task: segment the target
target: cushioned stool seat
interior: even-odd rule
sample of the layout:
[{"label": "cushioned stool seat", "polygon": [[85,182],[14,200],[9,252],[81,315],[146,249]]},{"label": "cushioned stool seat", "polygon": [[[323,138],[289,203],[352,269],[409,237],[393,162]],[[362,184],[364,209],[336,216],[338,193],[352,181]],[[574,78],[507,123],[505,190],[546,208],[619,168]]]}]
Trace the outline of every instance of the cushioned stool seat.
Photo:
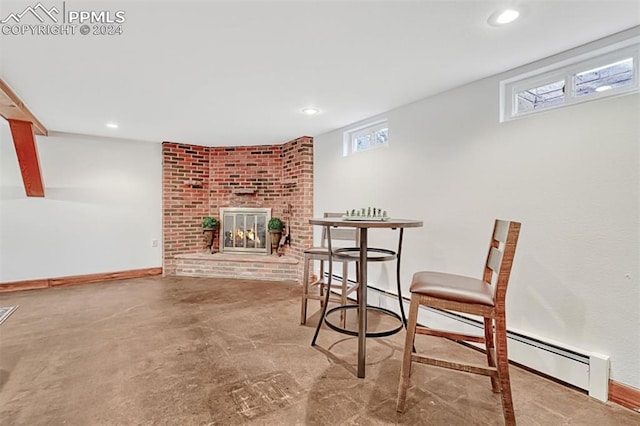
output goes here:
[{"label": "cushioned stool seat", "polygon": [[410,287],[410,292],[463,303],[476,303],[494,307],[493,289],[482,280],[474,278],[451,274],[436,272],[419,272],[413,275],[412,283]]}]

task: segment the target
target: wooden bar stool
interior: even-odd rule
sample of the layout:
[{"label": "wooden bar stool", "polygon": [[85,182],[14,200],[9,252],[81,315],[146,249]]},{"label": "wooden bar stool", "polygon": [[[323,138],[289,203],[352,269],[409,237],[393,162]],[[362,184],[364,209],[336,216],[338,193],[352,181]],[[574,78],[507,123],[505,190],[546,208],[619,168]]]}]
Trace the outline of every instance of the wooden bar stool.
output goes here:
[{"label": "wooden bar stool", "polygon": [[[307,317],[307,307],[309,299],[320,301],[320,307],[322,308],[325,301],[324,293],[328,283],[324,283],[325,262],[329,262],[329,252],[327,246],[327,235],[326,230],[323,226],[322,235],[321,246],[310,248],[304,251],[304,272],[302,285],[303,289],[302,295],[300,324],[305,324]],[[343,305],[347,305],[347,296],[358,289],[359,281],[357,274],[357,265],[358,263],[356,258],[338,258],[334,256],[333,261],[342,263],[342,282],[340,295],[330,296],[329,301]],[[359,247],[359,241],[358,234],[356,229],[349,229],[341,228],[332,230],[331,237],[333,242],[340,241],[340,245],[351,247]],[[320,273],[318,279],[310,283],[310,270],[311,262],[315,260],[320,261]],[[348,263],[356,262],[356,284],[349,283],[348,278]],[[324,213],[324,217],[342,217],[344,213]],[[340,320],[343,326],[347,317],[341,312]],[[310,287],[314,287],[318,286],[318,291],[314,292],[310,291]],[[328,278],[333,281],[333,276]]]},{"label": "wooden bar stool", "polygon": [[[501,393],[504,420],[507,425],[516,425],[511,392],[508,363],[505,300],[512,264],[520,231],[521,223],[496,220],[482,279],[444,273],[423,271],[415,273],[410,287],[411,299],[396,410],[403,413],[405,406],[407,389],[410,383],[411,366],[414,362],[471,373],[490,376],[493,392]],[[413,353],[415,334],[443,337],[458,341],[467,341],[485,344],[488,366],[480,365],[472,365],[428,357],[421,354]],[[474,336],[427,328],[416,324],[420,305],[443,310],[460,312],[484,317],[484,336]]]}]

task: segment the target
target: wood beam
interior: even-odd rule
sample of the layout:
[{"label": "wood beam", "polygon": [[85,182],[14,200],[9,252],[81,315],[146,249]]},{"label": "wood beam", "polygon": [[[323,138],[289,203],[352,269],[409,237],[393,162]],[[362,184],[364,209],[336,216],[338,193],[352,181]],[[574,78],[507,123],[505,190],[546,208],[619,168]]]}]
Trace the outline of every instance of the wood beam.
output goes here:
[{"label": "wood beam", "polygon": [[25,189],[27,197],[44,197],[44,187],[41,174],[33,126],[31,122],[9,119],[9,123]]},{"label": "wood beam", "polygon": [[1,78],[0,80],[0,115],[8,120],[17,120],[31,122],[37,135],[48,136],[48,132],[45,127],[24,104],[21,100]]}]

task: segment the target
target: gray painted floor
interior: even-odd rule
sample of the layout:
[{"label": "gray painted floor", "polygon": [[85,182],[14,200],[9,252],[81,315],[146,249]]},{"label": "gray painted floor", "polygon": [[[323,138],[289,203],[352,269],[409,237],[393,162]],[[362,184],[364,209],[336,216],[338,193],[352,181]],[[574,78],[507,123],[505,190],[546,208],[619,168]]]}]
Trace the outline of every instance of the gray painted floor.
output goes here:
[{"label": "gray painted floor", "polygon": [[[299,285],[256,281],[173,277],[158,277],[6,294],[0,295],[0,306],[21,305],[0,327],[0,425],[226,425],[245,424],[268,425],[498,425],[503,423],[499,395],[492,394],[489,379],[420,365],[414,367],[413,387],[409,389],[406,413],[397,414],[395,404],[404,332],[389,338],[368,340],[367,378],[355,378],[357,339],[322,328],[317,349],[309,346],[319,314],[312,315],[306,326],[299,326]],[[584,394],[512,366],[512,386],[516,414],[519,425],[640,425],[640,414],[616,405],[599,403]],[[441,357],[454,352],[465,359],[485,362],[481,353],[441,339],[419,336],[418,350],[428,347]]]}]

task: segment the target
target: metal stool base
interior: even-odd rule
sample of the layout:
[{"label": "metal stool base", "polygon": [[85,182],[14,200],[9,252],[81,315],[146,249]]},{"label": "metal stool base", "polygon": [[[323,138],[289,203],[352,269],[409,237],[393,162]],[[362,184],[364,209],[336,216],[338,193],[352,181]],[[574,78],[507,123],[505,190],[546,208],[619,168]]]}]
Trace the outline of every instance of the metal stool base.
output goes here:
[{"label": "metal stool base", "polygon": [[[366,332],[366,337],[371,337],[373,338],[390,336],[399,332],[405,327],[401,317],[393,311],[383,308],[372,306],[367,306],[365,309],[379,312],[389,316],[399,321],[399,326],[390,330],[371,332]],[[324,321],[327,326],[333,330],[343,334],[357,337],[359,335],[357,331],[350,330],[343,328],[331,323],[328,318],[331,313],[335,311],[354,309],[359,309],[359,305],[345,305],[335,307],[327,311],[324,318]]]}]

